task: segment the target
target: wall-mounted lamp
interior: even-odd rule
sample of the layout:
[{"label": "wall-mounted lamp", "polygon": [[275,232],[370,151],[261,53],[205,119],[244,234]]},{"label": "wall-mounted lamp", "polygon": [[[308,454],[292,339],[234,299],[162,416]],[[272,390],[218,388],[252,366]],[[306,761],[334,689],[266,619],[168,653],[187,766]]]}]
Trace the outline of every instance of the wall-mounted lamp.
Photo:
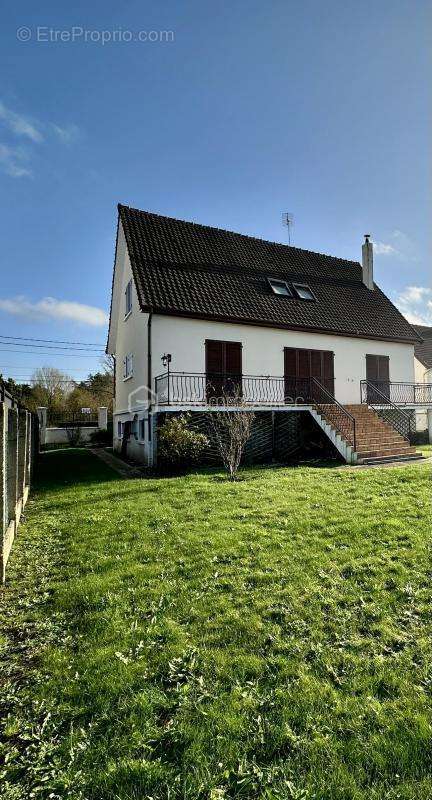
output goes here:
[{"label": "wall-mounted lamp", "polygon": [[172,358],[171,354],[165,352],[161,358],[162,363],[164,367],[168,367],[169,369],[169,365],[171,362]]}]

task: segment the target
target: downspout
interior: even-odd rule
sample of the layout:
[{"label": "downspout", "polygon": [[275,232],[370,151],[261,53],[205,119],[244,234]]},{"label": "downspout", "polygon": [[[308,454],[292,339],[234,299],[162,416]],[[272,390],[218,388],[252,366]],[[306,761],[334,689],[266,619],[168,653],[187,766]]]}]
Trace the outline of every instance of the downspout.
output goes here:
[{"label": "downspout", "polygon": [[150,310],[147,326],[147,381],[148,403],[148,438],[151,442],[151,424],[150,415],[152,404],[152,318],[153,314]]}]

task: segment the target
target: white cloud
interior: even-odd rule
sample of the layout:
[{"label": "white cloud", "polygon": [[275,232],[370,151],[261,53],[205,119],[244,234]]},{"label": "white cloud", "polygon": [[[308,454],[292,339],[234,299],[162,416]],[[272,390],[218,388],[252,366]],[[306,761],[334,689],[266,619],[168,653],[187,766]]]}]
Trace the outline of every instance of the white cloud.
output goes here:
[{"label": "white cloud", "polygon": [[24,177],[31,177],[32,174],[30,170],[21,163],[27,157],[24,151],[19,148],[12,148],[4,144],[0,143],[0,165],[4,172],[10,176],[15,178]]},{"label": "white cloud", "polygon": [[432,325],[432,289],[428,287],[408,286],[394,298],[395,304],[411,324],[426,325]]},{"label": "white cloud", "polygon": [[391,244],[378,241],[373,243],[374,250],[374,254],[381,255],[399,255],[399,251]]},{"label": "white cloud", "polygon": [[70,144],[74,142],[79,136],[80,131],[77,125],[71,124],[67,125],[63,127],[56,124],[51,124],[51,128],[59,140],[65,144]]},{"label": "white cloud", "polygon": [[106,325],[108,321],[108,316],[104,310],[99,308],[83,304],[73,301],[59,300],[50,297],[46,297],[36,302],[32,302],[22,296],[18,296],[10,299],[0,299],[0,310],[17,316],[24,316],[39,320],[51,319],[62,320],[68,320],[95,327],[100,327]]},{"label": "white cloud", "polygon": [[[39,121],[32,121],[28,118],[11,110],[0,100],[0,122],[13,138],[25,138],[33,144],[42,144],[54,139],[65,145],[69,145],[76,141],[80,134],[78,126],[71,124],[63,126],[53,123],[43,123]],[[7,144],[0,144],[0,165],[5,173],[12,177],[28,177],[32,174],[30,170],[20,162],[22,158],[29,158],[28,152],[24,157],[18,147]]]},{"label": "white cloud", "polygon": [[16,135],[26,137],[36,143],[42,142],[44,137],[36,125],[25,117],[9,109],[0,101],[0,120]]}]

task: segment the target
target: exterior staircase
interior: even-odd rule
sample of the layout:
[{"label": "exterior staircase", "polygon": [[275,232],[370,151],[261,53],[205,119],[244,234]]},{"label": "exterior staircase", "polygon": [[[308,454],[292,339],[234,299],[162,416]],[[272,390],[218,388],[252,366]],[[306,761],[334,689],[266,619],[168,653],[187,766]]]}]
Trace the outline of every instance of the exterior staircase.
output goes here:
[{"label": "exterior staircase", "polygon": [[347,405],[343,407],[355,418],[356,428],[356,463],[384,463],[388,461],[400,461],[421,459],[415,448],[410,445],[409,440],[405,438],[388,422],[384,420],[371,408],[364,404],[358,405]]},{"label": "exterior staircase", "polygon": [[[334,403],[320,403],[311,408],[310,413],[348,464],[376,464],[397,461],[410,461],[423,459],[410,444],[389,422],[385,421],[371,408],[364,404],[342,406],[335,401]],[[354,445],[354,426],[355,428],[355,448]]]}]

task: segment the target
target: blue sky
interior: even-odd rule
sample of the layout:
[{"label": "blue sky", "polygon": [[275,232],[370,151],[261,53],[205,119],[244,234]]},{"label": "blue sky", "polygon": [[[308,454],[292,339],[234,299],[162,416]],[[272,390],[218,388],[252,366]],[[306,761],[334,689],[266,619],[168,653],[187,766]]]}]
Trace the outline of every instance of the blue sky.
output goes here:
[{"label": "blue sky", "polygon": [[[104,343],[111,284],[117,202],[279,241],[287,240],[280,213],[287,210],[294,215],[293,241],[297,246],[359,260],[363,233],[371,232],[376,243],[375,273],[378,283],[414,321],[432,322],[429,233],[431,208],[430,176],[429,83],[431,71],[428,36],[432,14],[430,0],[301,0],[240,0],[174,0],[73,3],[23,2],[3,8],[0,36],[0,163],[2,259],[0,294],[0,334]],[[78,377],[97,367],[98,359],[78,354],[12,353],[0,346],[0,372],[25,377],[41,364],[54,364]],[[142,32],[173,32],[154,41],[132,41]]]}]

